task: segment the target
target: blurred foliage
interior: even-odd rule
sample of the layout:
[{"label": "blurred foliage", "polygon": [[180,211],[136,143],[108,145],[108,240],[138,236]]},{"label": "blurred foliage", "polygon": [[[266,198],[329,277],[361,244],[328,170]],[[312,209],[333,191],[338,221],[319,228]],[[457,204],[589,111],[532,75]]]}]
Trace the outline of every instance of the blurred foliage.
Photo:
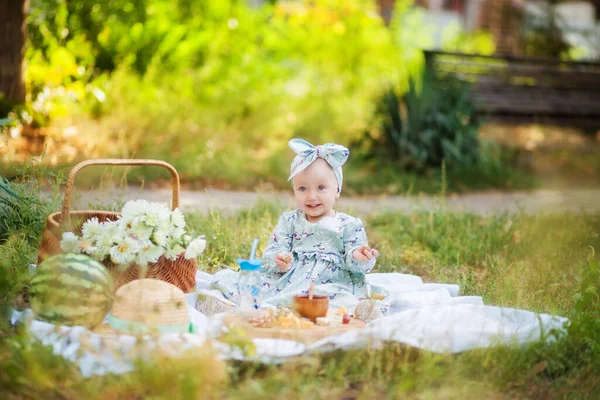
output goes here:
[{"label": "blurred foliage", "polygon": [[[46,219],[49,214],[58,210],[60,197],[59,191],[62,178],[51,172],[43,165],[35,165],[19,171],[23,178],[17,181],[10,181],[0,176],[0,316],[11,303],[22,303],[27,296],[28,265],[36,262],[37,254],[37,248],[40,242]],[[42,196],[42,189],[50,182],[58,185],[54,187],[53,193],[46,191]]]},{"label": "blurred foliage", "polygon": [[495,51],[496,47],[493,38],[492,34],[486,31],[479,31],[467,32],[458,22],[450,25],[444,30],[443,34],[444,40],[442,44],[442,50],[452,52],[471,54],[492,55]]},{"label": "blurred foliage", "polygon": [[[105,119],[88,122],[87,130],[100,146],[111,143],[103,152],[115,156],[141,155],[184,160],[193,175],[210,175],[228,160],[237,159],[241,166],[257,157],[262,161],[279,153],[291,135],[318,141],[325,137],[350,135],[368,114],[371,93],[384,79],[396,81],[406,72],[400,66],[411,62],[399,52],[399,39],[383,25],[371,2],[362,0],[301,2],[252,8],[240,1],[166,0],[139,0],[126,2],[34,1],[31,5],[27,82],[29,91],[29,107],[21,113],[24,121],[41,125],[56,124],[60,118],[72,120],[84,114]],[[218,175],[223,179],[235,181],[235,177]]]},{"label": "blurred foliage", "polygon": [[[262,183],[284,188],[290,155],[286,145],[290,137],[302,137],[314,143],[331,141],[349,144],[370,128],[379,95],[391,84],[400,96],[409,90],[410,77],[420,75],[424,64],[421,48],[432,47],[434,28],[428,23],[424,12],[409,0],[400,0],[389,28],[384,25],[372,0],[325,0],[285,2],[265,2],[260,6],[250,6],[247,1],[169,0],[90,1],[31,0],[26,78],[28,92],[26,106],[12,115],[30,126],[44,128],[46,150],[53,164],[61,165],[85,158],[112,157],[142,157],[163,159],[173,164],[184,179],[222,187],[253,188]],[[485,33],[468,34],[455,27],[444,33],[444,47],[450,49],[488,54],[494,49]],[[23,162],[7,150],[4,156],[0,148],[3,165]],[[367,150],[356,147],[354,154]],[[143,171],[144,178],[154,178]]]},{"label": "blurred foliage", "polygon": [[[248,7],[244,2],[234,1],[178,0],[138,0],[121,3],[106,1],[32,1],[30,21],[30,64],[42,66],[28,73],[30,88],[33,96],[44,91],[35,84],[49,82],[51,87],[70,82],[86,82],[105,73],[116,73],[114,98],[119,96],[120,83],[136,82],[149,89],[161,89],[161,94],[168,96],[172,93],[202,110],[204,104],[215,112],[222,111],[218,118],[230,124],[237,120],[250,118],[267,106],[270,112],[277,110],[278,99],[293,106],[295,101],[302,102],[307,98],[320,98],[327,106],[331,97],[356,96],[357,86],[364,87],[381,76],[394,77],[399,62],[392,35],[382,24],[370,2],[361,0],[303,2],[277,6]],[[152,100],[152,90],[141,93],[142,100]]]},{"label": "blurred foliage", "polygon": [[[19,233],[29,245],[37,246],[40,239],[40,233],[44,230],[46,218],[50,213],[58,210],[59,186],[48,191],[47,186],[56,184],[60,185],[62,181],[62,176],[50,171],[43,165],[33,165],[18,171],[22,178],[17,181],[12,181],[0,176],[0,244],[8,240],[11,233]],[[42,192],[46,193],[42,199]]]},{"label": "blurred foliage", "polygon": [[535,57],[568,58],[571,48],[571,46],[565,38],[565,32],[559,27],[561,24],[560,17],[557,13],[554,7],[559,3],[555,0],[537,3],[541,12],[533,13],[527,13],[522,10],[514,10],[515,17],[521,19],[522,25],[524,48],[525,55]]}]

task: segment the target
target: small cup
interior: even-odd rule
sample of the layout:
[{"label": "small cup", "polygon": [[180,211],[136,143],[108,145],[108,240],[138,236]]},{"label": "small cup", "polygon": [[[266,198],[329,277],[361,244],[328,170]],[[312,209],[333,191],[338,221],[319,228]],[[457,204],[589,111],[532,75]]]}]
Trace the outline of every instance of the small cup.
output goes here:
[{"label": "small cup", "polygon": [[294,308],[299,315],[306,318],[310,319],[312,322],[316,322],[316,318],[321,317],[325,317],[327,314],[329,303],[329,297],[320,295],[313,295],[313,299],[309,299],[309,295],[298,295],[294,297]]}]

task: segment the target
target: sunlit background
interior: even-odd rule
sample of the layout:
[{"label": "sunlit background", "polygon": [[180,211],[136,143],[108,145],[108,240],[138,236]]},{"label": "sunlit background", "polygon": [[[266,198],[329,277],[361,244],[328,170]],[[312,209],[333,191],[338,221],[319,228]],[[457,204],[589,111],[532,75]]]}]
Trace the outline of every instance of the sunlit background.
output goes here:
[{"label": "sunlit background", "polygon": [[[189,186],[271,190],[287,189],[288,139],[299,136],[315,143],[333,141],[351,147],[348,193],[439,191],[443,174],[451,191],[497,188],[516,189],[597,185],[600,180],[598,117],[590,117],[600,98],[598,86],[581,84],[590,96],[574,115],[560,116],[544,102],[572,102],[558,88],[549,96],[539,93],[520,106],[506,90],[493,91],[482,100],[481,85],[502,75],[523,76],[522,85],[541,88],[546,71],[573,70],[576,76],[599,74],[600,36],[597,1],[455,0],[354,0],[272,1],[197,0],[63,1],[22,0],[7,8],[25,10],[26,34],[23,64],[15,67],[21,71],[24,91],[19,91],[7,57],[2,58],[3,70],[0,91],[0,118],[7,118],[1,134],[0,159],[3,177],[16,177],[22,166],[38,161],[60,169],[86,158],[161,158],[173,164]],[[491,56],[495,58],[450,58],[457,67],[453,74],[428,74],[423,50]],[[155,179],[155,171],[132,171],[129,179]],[[488,97],[510,105],[495,113]],[[581,99],[579,86],[571,95]],[[434,52],[431,60],[444,60]],[[473,65],[481,70],[470,76]]]}]

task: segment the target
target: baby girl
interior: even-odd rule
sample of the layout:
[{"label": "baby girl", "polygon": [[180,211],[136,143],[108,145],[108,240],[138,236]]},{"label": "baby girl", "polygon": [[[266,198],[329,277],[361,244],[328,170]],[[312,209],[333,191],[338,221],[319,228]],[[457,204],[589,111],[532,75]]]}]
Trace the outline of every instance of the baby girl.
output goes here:
[{"label": "baby girl", "polygon": [[[329,143],[316,147],[304,140],[292,139],[288,144],[297,155],[292,161],[290,178],[292,182],[297,209],[282,214],[266,248],[263,253],[265,264],[262,269],[263,286],[262,290],[263,304],[275,306],[291,304],[293,296],[308,292],[311,283],[315,282],[315,294],[330,296],[330,308],[352,308],[361,300],[369,297],[369,291],[364,276],[374,267],[378,252],[369,246],[362,221],[347,214],[335,211],[334,206],[340,196],[343,180],[342,167],[349,155],[348,149],[340,145]],[[222,270],[216,274],[212,286],[220,291],[229,299],[235,299],[238,274],[231,270]]]}]

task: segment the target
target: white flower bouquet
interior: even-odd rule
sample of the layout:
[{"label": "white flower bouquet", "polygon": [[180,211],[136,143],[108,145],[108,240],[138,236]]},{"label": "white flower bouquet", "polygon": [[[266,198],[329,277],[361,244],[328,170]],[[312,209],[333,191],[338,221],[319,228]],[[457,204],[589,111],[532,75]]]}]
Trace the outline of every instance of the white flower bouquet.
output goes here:
[{"label": "white flower bouquet", "polygon": [[133,200],[127,202],[123,207],[119,220],[101,222],[95,217],[88,220],[83,224],[81,237],[71,232],[64,232],[60,244],[62,251],[67,252],[84,253],[100,261],[109,260],[118,267],[124,267],[134,264],[144,267],[151,263],[156,263],[163,254],[168,260],[175,261],[183,252],[186,259],[194,259],[203,252],[206,246],[206,242],[203,236],[192,239],[187,230],[183,214],[179,209],[171,210],[165,205],[144,200]]}]

